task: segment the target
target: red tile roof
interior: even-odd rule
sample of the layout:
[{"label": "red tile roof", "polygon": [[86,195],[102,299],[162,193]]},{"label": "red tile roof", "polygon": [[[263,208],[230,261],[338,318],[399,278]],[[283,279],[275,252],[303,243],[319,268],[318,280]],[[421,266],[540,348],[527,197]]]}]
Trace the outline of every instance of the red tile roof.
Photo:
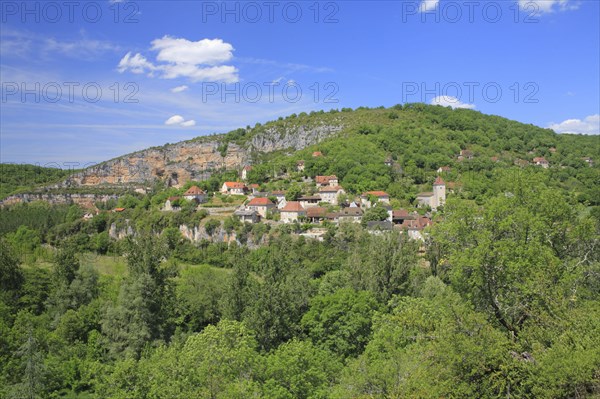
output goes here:
[{"label": "red tile roof", "polygon": [[252,200],[248,202],[247,206],[265,206],[274,205],[274,203],[267,198],[261,197],[256,197],[258,198],[253,198]]},{"label": "red tile roof", "polygon": [[184,194],[185,196],[194,195],[202,195],[206,193],[198,187],[196,186],[191,186]]},{"label": "red tile roof", "polygon": [[230,189],[234,188],[238,189],[242,189],[245,188],[245,184],[240,182],[225,182],[226,187]]},{"label": "red tile roof", "polygon": [[301,212],[305,211],[304,207],[297,201],[289,201],[284,208],[281,209],[281,212]]},{"label": "red tile roof", "polygon": [[323,156],[322,152],[318,151],[314,151],[316,152],[313,152],[312,156],[314,157],[318,157]]},{"label": "red tile roof", "polygon": [[438,175],[434,183],[432,184],[435,185],[445,185],[445,183],[441,177],[439,176]]},{"label": "red tile roof", "polygon": [[378,197],[389,197],[389,194],[383,191],[369,191],[367,192],[366,192],[362,195],[365,196],[372,195]]},{"label": "red tile roof", "polygon": [[316,176],[316,178],[315,179],[317,184],[329,184],[330,180],[338,180],[337,176],[336,175],[333,175],[329,176]]},{"label": "red tile roof", "polygon": [[410,216],[408,211],[404,209],[399,209],[401,210],[393,210],[392,213],[393,218],[406,218]]},{"label": "red tile roof", "polygon": [[245,166],[243,169],[247,171],[251,171],[252,170],[252,166]]},{"label": "red tile roof", "polygon": [[321,217],[325,217],[327,213],[327,208],[321,207],[312,207],[307,209],[307,217],[312,218]]}]

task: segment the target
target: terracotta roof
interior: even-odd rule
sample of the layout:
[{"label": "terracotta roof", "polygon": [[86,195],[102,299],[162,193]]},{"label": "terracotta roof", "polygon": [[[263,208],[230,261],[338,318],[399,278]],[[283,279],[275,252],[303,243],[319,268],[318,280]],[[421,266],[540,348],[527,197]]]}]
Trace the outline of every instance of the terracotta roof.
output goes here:
[{"label": "terracotta roof", "polygon": [[447,172],[451,171],[451,168],[448,166],[443,166],[437,169],[441,170],[443,172]]},{"label": "terracotta roof", "polygon": [[413,219],[405,219],[401,225],[402,229],[420,230],[432,224],[432,222],[429,218],[420,216],[416,219],[412,220]]},{"label": "terracotta roof", "polygon": [[251,184],[250,183],[249,188],[253,189],[257,189],[261,186],[258,184]]},{"label": "terracotta roof", "polygon": [[319,190],[319,192],[336,192],[344,189],[340,186],[328,186],[326,187],[321,187]]},{"label": "terracotta roof", "polygon": [[346,207],[337,212],[337,216],[361,216],[363,213],[362,208]]},{"label": "terracotta roof", "polygon": [[533,162],[547,162],[547,160],[543,157],[535,157],[533,160]]},{"label": "terracotta roof", "polygon": [[127,208],[116,208],[112,211],[119,212],[121,212],[125,210]]},{"label": "terracotta roof", "polygon": [[319,184],[329,184],[330,180],[338,180],[337,176],[335,175],[332,175],[328,176],[316,176],[315,179],[316,183]]},{"label": "terracotta roof", "polygon": [[305,211],[304,207],[297,201],[289,201],[284,208],[281,209],[280,212],[301,212]]},{"label": "terracotta roof", "polygon": [[271,194],[274,195],[285,195],[286,193],[286,191],[280,190],[275,190],[277,191],[272,191]]},{"label": "terracotta roof", "polygon": [[262,197],[260,198],[254,198],[250,201],[248,202],[247,206],[265,206],[274,205],[274,203],[267,198]]},{"label": "terracotta roof", "polygon": [[404,209],[399,209],[401,210],[393,210],[392,213],[393,218],[398,219],[402,219],[411,218],[411,216],[408,211]]},{"label": "terracotta roof", "polygon": [[252,166],[245,166],[243,169],[247,171],[251,171],[252,170]]},{"label": "terracotta roof", "polygon": [[231,189],[232,188],[242,189],[245,188],[245,184],[240,182],[225,182],[226,187]]},{"label": "terracotta roof", "polygon": [[378,197],[389,197],[389,194],[383,191],[368,191],[363,194],[364,197],[371,195]]},{"label": "terracotta roof", "polygon": [[445,183],[441,177],[439,176],[438,175],[434,183],[432,184],[435,185],[445,185]]},{"label": "terracotta roof", "polygon": [[322,152],[318,151],[314,151],[316,152],[313,152],[312,156],[314,157],[318,157],[323,156]]},{"label": "terracotta roof", "polygon": [[307,217],[311,218],[320,217],[325,217],[327,212],[327,209],[323,207],[312,207],[307,209]]},{"label": "terracotta roof", "polygon": [[183,194],[186,195],[202,195],[206,193],[198,187],[196,186],[192,186]]}]

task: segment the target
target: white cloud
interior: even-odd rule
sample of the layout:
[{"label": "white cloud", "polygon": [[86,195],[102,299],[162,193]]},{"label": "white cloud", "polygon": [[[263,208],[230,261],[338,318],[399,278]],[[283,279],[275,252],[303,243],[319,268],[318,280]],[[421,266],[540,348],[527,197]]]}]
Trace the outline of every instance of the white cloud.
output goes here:
[{"label": "white cloud", "polygon": [[187,120],[189,121],[182,122],[180,125],[180,126],[185,127],[191,127],[196,125],[196,121],[194,120]]},{"label": "white cloud", "polygon": [[184,122],[184,118],[182,116],[178,115],[174,115],[165,121],[165,124],[168,125],[175,125],[180,124]]},{"label": "white cloud", "polygon": [[419,11],[422,13],[434,10],[438,7],[439,0],[423,0],[420,5]]},{"label": "white cloud", "polygon": [[188,89],[189,87],[186,85],[180,85],[182,86],[178,86],[171,89],[171,92],[176,93],[182,92]]},{"label": "white cloud", "polygon": [[165,125],[173,126],[174,125],[178,125],[182,127],[191,127],[196,125],[196,121],[194,120],[187,120],[187,121],[180,115],[174,115],[165,121]]},{"label": "white cloud", "polygon": [[445,107],[449,106],[453,108],[457,108],[474,109],[476,104],[471,104],[463,103],[458,99],[454,97],[450,96],[437,96],[431,100],[431,105],[440,105]]},{"label": "white cloud", "polygon": [[158,52],[155,63],[150,61],[140,53],[133,55],[129,52],[119,61],[118,70],[124,72],[129,69],[134,73],[143,73],[148,72],[151,77],[155,70],[160,72],[163,79],[172,79],[183,77],[195,82],[200,81],[216,81],[228,83],[235,83],[239,81],[237,68],[230,65],[220,65],[233,59],[233,46],[220,39],[203,39],[195,42],[185,39],[166,36],[153,40],[151,50]]},{"label": "white cloud", "polygon": [[596,135],[600,134],[600,114],[596,114],[585,117],[583,120],[577,119],[569,119],[559,123],[554,123],[550,124],[549,128],[559,133],[566,133],[587,134]]},{"label": "white cloud", "polygon": [[151,73],[157,68],[143,56],[138,53],[132,56],[130,51],[120,60],[118,67],[118,71],[122,73],[129,69],[133,73],[138,74],[145,73],[147,70]]},{"label": "white cloud", "polygon": [[518,0],[520,8],[525,11],[538,15],[544,13],[550,13],[556,11],[574,10],[578,8],[579,4],[570,0]]}]

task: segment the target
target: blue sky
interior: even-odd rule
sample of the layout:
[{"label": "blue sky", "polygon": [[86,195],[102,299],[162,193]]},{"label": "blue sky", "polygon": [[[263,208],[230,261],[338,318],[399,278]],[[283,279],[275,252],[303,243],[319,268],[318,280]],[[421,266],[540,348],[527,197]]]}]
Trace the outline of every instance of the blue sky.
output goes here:
[{"label": "blue sky", "polygon": [[0,76],[1,83],[0,146],[1,161],[82,166],[148,147],[242,127],[303,111],[360,106],[387,106],[407,102],[425,102],[473,109],[564,132],[599,134],[600,84],[600,1],[570,0],[527,1],[460,1],[438,0],[382,2],[373,1],[305,2],[284,1],[230,2],[176,1],[114,1],[70,2],[2,1]]}]

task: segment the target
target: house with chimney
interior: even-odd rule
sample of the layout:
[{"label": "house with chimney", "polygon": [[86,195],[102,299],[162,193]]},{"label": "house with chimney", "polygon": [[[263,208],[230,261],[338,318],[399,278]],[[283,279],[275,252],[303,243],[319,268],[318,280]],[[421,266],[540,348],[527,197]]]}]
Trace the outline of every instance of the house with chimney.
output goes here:
[{"label": "house with chimney", "polygon": [[288,201],[284,208],[280,208],[280,218],[281,222],[286,223],[292,223],[298,221],[301,217],[305,217],[307,215],[306,210],[298,201]]},{"label": "house with chimney", "polygon": [[224,194],[235,195],[244,195],[247,189],[244,183],[238,182],[224,182],[224,183],[220,191],[220,192]]},{"label": "house with chimney", "polygon": [[446,197],[446,187],[445,183],[442,178],[438,176],[433,184],[433,192],[424,192],[420,193],[416,196],[416,200],[419,206],[428,206],[434,211],[445,203]]}]

